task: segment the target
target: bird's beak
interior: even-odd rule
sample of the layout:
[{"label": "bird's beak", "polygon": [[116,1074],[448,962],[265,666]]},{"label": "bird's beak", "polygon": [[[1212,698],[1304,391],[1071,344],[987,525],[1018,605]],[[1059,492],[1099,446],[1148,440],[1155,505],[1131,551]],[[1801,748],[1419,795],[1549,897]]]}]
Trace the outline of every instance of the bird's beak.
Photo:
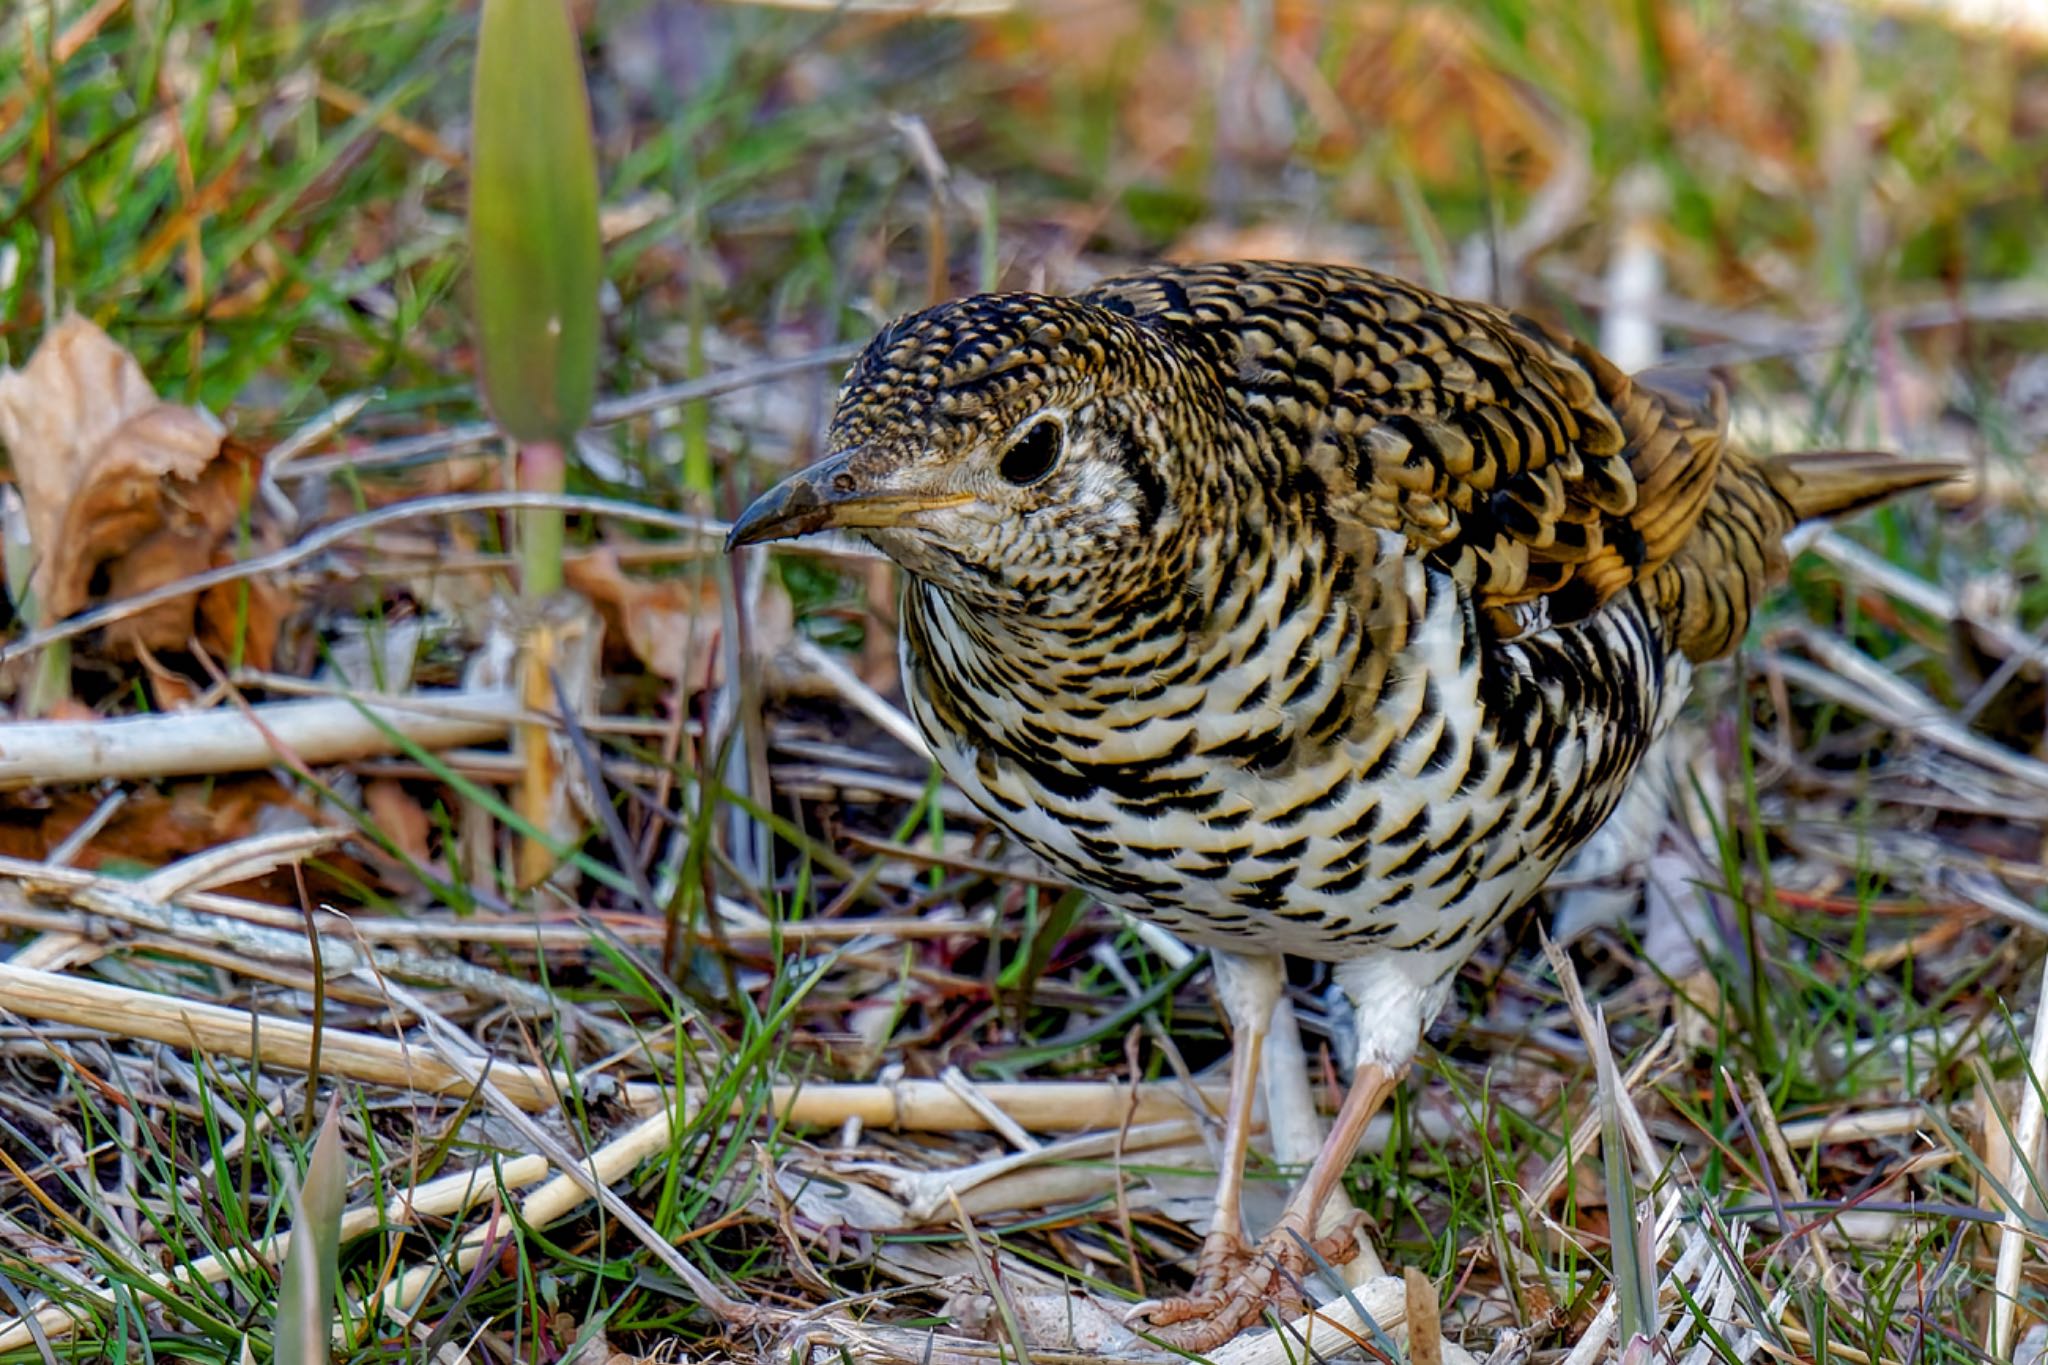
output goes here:
[{"label": "bird's beak", "polygon": [[818,463],[786,479],[755,500],[732,525],[727,540],[727,549],[804,535],[827,529],[877,529],[901,526],[921,512],[971,502],[973,494],[957,492],[926,492],[870,487],[848,467],[854,452],[847,452]]}]

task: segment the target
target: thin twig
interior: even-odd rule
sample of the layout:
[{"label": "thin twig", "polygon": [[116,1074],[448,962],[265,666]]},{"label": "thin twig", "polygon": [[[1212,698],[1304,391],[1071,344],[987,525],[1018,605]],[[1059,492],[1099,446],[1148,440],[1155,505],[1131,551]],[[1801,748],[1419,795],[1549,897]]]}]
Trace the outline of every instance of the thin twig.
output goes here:
[{"label": "thin twig", "polygon": [[[600,427],[686,403],[711,398],[770,381],[844,363],[856,357],[862,348],[858,343],[842,343],[787,358],[727,369],[717,374],[658,387],[598,403],[592,410],[589,426]],[[385,467],[492,441],[503,434],[494,422],[477,422],[385,443],[362,450],[296,461],[281,473],[286,478],[303,478],[350,469]]]},{"label": "thin twig", "polygon": [[717,520],[619,500],[585,495],[494,491],[433,496],[401,502],[323,526],[284,548],[183,578],[68,618],[0,648],[0,664],[146,611],[152,607],[225,584],[291,568],[336,545],[379,527],[421,518],[454,516],[468,513],[547,508],[568,512],[617,517],[722,541],[730,527]]}]

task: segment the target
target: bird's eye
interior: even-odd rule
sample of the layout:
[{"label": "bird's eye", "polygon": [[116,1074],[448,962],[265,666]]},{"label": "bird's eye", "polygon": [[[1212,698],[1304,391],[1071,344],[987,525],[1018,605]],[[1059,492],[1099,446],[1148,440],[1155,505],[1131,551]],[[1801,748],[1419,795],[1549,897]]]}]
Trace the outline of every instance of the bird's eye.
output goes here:
[{"label": "bird's eye", "polygon": [[1043,418],[1035,422],[1016,438],[1000,458],[998,471],[1003,479],[1014,486],[1023,487],[1037,483],[1051,472],[1058,460],[1063,442],[1063,430],[1059,420]]}]

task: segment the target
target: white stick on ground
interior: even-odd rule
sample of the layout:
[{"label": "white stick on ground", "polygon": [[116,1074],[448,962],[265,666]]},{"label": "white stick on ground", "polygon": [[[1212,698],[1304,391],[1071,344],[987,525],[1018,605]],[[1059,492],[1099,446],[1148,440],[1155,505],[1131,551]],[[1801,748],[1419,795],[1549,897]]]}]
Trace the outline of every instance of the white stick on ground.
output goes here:
[{"label": "white stick on ground", "polygon": [[2044,1117],[2042,1086],[2048,1084],[2048,966],[2044,966],[2043,984],[2035,1012],[2033,1036],[2022,1087],[2019,1117],[2011,1146],[2011,1160],[2003,1178],[2010,1199],[2000,1231],[1991,1318],[1985,1352],[1994,1361],[2014,1358],[2014,1322],[2023,1262],[2028,1236],[2023,1216],[2031,1204],[2039,1163]]},{"label": "white stick on ground", "polygon": [[79,722],[26,722],[0,727],[0,790],[30,785],[84,784],[105,778],[138,779],[260,770],[276,764],[287,750],[308,764],[326,764],[403,752],[403,740],[431,751],[499,739],[523,712],[514,694],[494,691],[450,691],[366,702],[342,698],[272,703],[239,710],[140,715]]}]

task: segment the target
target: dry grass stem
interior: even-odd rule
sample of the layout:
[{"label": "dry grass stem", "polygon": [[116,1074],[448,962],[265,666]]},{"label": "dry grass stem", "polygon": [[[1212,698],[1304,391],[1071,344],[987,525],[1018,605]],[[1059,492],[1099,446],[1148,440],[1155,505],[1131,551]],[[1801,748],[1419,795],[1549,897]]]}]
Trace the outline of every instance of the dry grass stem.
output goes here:
[{"label": "dry grass stem", "polygon": [[[1985,1353],[1994,1360],[2012,1358],[2017,1344],[2015,1328],[2024,1258],[2033,1235],[2026,1224],[2029,1214],[2039,1215],[2044,1117],[2043,1087],[2048,1084],[2048,964],[2044,964],[2042,985],[2034,1011],[2032,1038],[2020,1084],[2020,1113],[2012,1134],[2009,1163],[2000,1176],[2009,1202],[1998,1235],[1997,1263]],[[1986,1104],[1992,1103],[1990,1092],[1980,1091]]]},{"label": "dry grass stem", "polygon": [[290,753],[306,764],[325,765],[402,752],[409,743],[433,751],[502,738],[521,711],[517,697],[501,692],[452,691],[372,703],[345,699],[276,702],[240,709],[113,717],[88,721],[45,721],[10,725],[0,751],[0,790],[31,784],[54,785],[240,772],[269,768]]}]

